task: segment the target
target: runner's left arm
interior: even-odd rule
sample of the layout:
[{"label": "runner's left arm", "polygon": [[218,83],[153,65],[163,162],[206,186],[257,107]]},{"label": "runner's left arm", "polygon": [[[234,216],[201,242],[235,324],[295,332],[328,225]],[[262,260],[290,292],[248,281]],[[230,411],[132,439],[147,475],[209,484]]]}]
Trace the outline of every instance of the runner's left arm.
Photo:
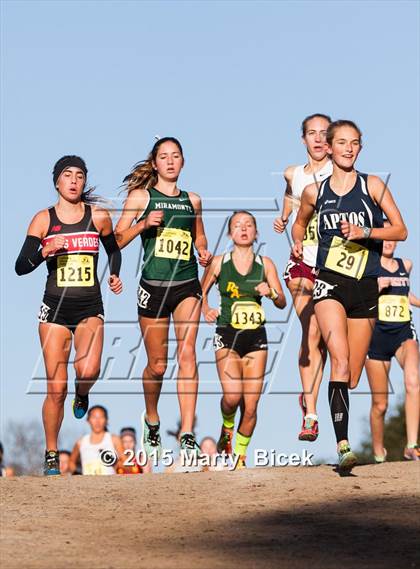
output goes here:
[{"label": "runner's left arm", "polygon": [[[408,232],[398,207],[396,204],[389,188],[379,177],[372,175],[368,175],[368,190],[371,197],[382,210],[389,223],[386,227],[378,228],[372,228],[369,237],[371,239],[397,241],[406,241]],[[349,240],[358,240],[364,238],[363,228],[345,221],[341,221],[341,229],[344,237]]]},{"label": "runner's left arm", "polygon": [[121,252],[116,240],[113,230],[111,218],[109,213],[107,210],[100,208],[94,208],[92,215],[93,221],[100,234],[100,238],[101,242],[104,247],[108,257],[108,262],[110,274],[108,281],[110,288],[115,294],[119,294],[122,290],[122,283],[119,277],[122,259]]},{"label": "runner's left arm", "polygon": [[282,309],[286,307],[286,300],[276,268],[272,260],[267,257],[263,257],[264,268],[265,272],[266,282],[259,283],[255,288],[261,295],[271,299],[277,308]]},{"label": "runner's left arm", "polygon": [[[409,294],[409,302],[411,306],[418,308],[420,308],[420,298],[418,298],[415,294],[410,291]],[[405,268],[408,273],[410,274],[412,269],[412,261],[408,260],[409,259],[404,259],[403,262]]]},{"label": "runner's left arm", "polygon": [[212,257],[211,252],[207,250],[208,245],[202,218],[202,207],[201,198],[196,194],[192,192],[188,192],[189,197],[194,209],[195,215],[193,229],[193,238],[195,247],[198,253],[198,258],[200,266],[206,267],[210,264]]},{"label": "runner's left arm", "polygon": [[303,242],[306,229],[315,211],[316,199],[318,189],[316,183],[306,186],[302,194],[300,206],[297,215],[297,217],[292,227],[292,238],[293,242],[292,251],[292,255],[297,258],[303,258]]},{"label": "runner's left arm", "polygon": [[206,321],[210,323],[215,322],[219,314],[219,310],[211,308],[208,303],[208,294],[213,285],[216,281],[220,272],[221,264],[222,260],[222,256],[215,256],[211,261],[210,265],[206,269],[202,278],[201,283],[203,296],[202,301],[202,313]]}]

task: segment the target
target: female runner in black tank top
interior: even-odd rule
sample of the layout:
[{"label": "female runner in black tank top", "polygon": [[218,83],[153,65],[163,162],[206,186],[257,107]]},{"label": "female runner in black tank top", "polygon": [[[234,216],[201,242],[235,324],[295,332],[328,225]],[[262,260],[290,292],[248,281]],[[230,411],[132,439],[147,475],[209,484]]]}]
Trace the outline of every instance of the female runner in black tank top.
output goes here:
[{"label": "female runner in black tank top", "polygon": [[[299,258],[303,252],[302,243],[307,225],[317,209],[318,215],[318,231],[319,243],[317,265],[319,272],[314,289],[315,312],[330,358],[329,402],[338,448],[339,468],[344,471],[351,470],[357,460],[348,443],[348,419],[349,407],[348,388],[353,389],[357,386],[364,364],[376,318],[378,293],[376,279],[378,275],[381,243],[383,239],[405,240],[407,236],[406,228],[389,189],[379,177],[361,175],[353,168],[361,148],[361,131],[352,121],[343,120],[332,123],[327,130],[327,147],[333,163],[333,174],[318,188],[316,183],[306,187],[302,195],[301,205],[292,232],[293,242],[292,254]],[[391,223],[388,227],[382,227],[382,211]]]},{"label": "female runner in black tank top", "polygon": [[[373,452],[376,463],[385,462],[387,453],[384,447],[384,420],[388,402],[388,381],[392,358],[395,357],[403,371],[406,394],[405,401],[405,409],[407,444],[402,455],[408,460],[420,460],[420,450],[418,446],[418,437],[420,410],[419,343],[408,305],[420,307],[420,300],[410,290],[409,276],[412,269],[412,262],[406,259],[394,258],[397,242],[386,240],[383,245],[383,254],[381,258],[380,276],[378,280],[380,296],[379,301],[379,317],[376,323],[365,365],[372,396],[370,419]],[[400,459],[395,456],[391,459]]]},{"label": "female runner in black tank top", "polygon": [[20,275],[29,273],[46,259],[48,270],[47,284],[39,316],[39,331],[47,377],[47,393],[43,407],[43,420],[46,440],[45,475],[60,474],[57,440],[64,414],[64,404],[67,392],[67,366],[57,363],[68,362],[73,336],[75,349],[76,396],[73,405],[73,411],[76,418],[82,418],[88,409],[88,393],[99,375],[103,340],[103,306],[96,268],[100,239],[107,252],[110,269],[109,287],[116,295],[122,291],[122,284],[118,276],[121,263],[121,254],[115,240],[110,215],[105,209],[88,205],[88,201],[96,201],[90,196],[91,190],[85,192],[87,169],[83,160],[76,156],[65,156],[56,163],[53,174],[54,183],[59,195],[57,204],[52,208],[39,211],[30,223],[24,245],[16,262],[16,272]]},{"label": "female runner in black tank top", "polygon": [[177,346],[178,375],[177,387],[181,419],[180,445],[182,450],[196,454],[200,451],[193,432],[198,386],[198,376],[195,349],[201,306],[201,287],[197,277],[197,264],[193,248],[197,251],[198,263],[205,268],[211,260],[201,214],[201,199],[197,194],[179,190],[177,183],[184,161],[182,146],[176,138],[166,137],[157,141],[147,159],[134,167],[132,172],[125,178],[128,194],[121,217],[115,229],[118,245],[123,248],[140,234],[143,244],[144,260],[138,292],[138,318],[147,355],[147,364],[143,372],[143,387],[146,408],[142,416],[142,445],[147,455],[158,459],[162,453],[158,404],[168,360],[168,337],[170,321],[173,317]]}]

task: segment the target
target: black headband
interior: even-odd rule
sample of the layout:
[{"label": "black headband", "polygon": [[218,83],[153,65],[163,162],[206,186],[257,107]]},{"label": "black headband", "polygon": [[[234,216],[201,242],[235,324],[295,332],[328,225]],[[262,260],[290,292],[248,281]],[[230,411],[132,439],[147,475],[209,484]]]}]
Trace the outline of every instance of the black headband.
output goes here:
[{"label": "black headband", "polygon": [[77,156],[73,155],[69,155],[63,157],[57,161],[54,167],[53,172],[53,180],[55,187],[59,177],[63,171],[71,167],[75,167],[82,170],[86,178],[88,170],[85,163],[83,159]]}]

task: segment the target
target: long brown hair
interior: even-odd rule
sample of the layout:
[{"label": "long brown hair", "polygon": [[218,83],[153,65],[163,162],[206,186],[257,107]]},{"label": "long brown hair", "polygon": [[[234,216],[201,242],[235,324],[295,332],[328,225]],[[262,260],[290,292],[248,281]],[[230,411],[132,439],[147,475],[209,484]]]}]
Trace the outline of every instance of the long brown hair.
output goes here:
[{"label": "long brown hair", "polygon": [[156,171],[153,166],[157,156],[160,146],[167,142],[172,142],[177,146],[182,157],[184,159],[182,146],[176,138],[172,137],[162,137],[154,145],[146,160],[140,161],[134,165],[131,172],[124,178],[123,183],[126,187],[128,193],[136,189],[148,189],[156,185],[158,178]]},{"label": "long brown hair", "polygon": [[353,128],[358,134],[360,140],[360,144],[362,144],[362,132],[355,122],[348,120],[338,120],[331,123],[328,127],[326,135],[326,139],[327,143],[331,146],[335,133],[339,128],[344,126]]}]

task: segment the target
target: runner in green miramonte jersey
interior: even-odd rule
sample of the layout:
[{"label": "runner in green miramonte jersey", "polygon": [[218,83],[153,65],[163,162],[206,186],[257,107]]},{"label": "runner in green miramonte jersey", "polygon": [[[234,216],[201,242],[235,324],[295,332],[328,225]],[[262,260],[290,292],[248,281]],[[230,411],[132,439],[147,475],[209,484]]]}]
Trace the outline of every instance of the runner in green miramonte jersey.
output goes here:
[{"label": "runner in green miramonte jersey", "polygon": [[136,165],[126,179],[128,194],[121,217],[116,227],[116,237],[120,247],[124,247],[137,236],[141,234],[144,250],[144,262],[138,290],[138,316],[148,360],[143,373],[143,384],[146,408],[142,418],[142,445],[147,454],[159,457],[162,452],[158,403],[168,359],[168,334],[170,319],[173,318],[177,343],[177,358],[179,366],[177,384],[181,418],[180,446],[184,452],[198,454],[199,448],[194,436],[193,429],[198,388],[198,377],[195,352],[195,346],[201,307],[201,291],[194,248],[200,265],[204,267],[211,261],[211,254],[207,249],[207,242],[201,215],[201,199],[197,194],[180,190],[177,186],[177,181],[184,163],[182,148],[178,140],[167,137],[157,141],[147,159]]},{"label": "runner in green miramonte jersey", "polygon": [[[263,296],[271,299],[277,308],[284,308],[286,302],[276,269],[271,259],[255,254],[252,247],[257,235],[256,219],[248,211],[234,212],[229,221],[229,234],[234,244],[233,252],[214,258],[203,278],[203,313],[207,322],[218,321],[214,339],[217,369],[223,390],[221,405],[223,424],[217,448],[220,453],[232,454],[232,442],[236,410],[240,406],[242,411],[235,442],[234,453],[236,457],[236,468],[244,468],[248,445],[256,425],[256,413],[264,379],[268,348],[264,312],[261,301]],[[220,310],[209,308],[207,297],[212,285],[217,282],[221,299]]]},{"label": "runner in green miramonte jersey", "polygon": [[144,250],[144,264],[142,268],[142,279],[168,281],[182,281],[198,278],[197,262],[193,250],[193,235],[195,212],[188,193],[181,190],[177,196],[167,196],[154,187],[148,190],[150,198],[149,202],[140,219],[144,220],[153,211],[163,211],[163,219],[160,225],[149,228],[141,233],[141,237]]}]

